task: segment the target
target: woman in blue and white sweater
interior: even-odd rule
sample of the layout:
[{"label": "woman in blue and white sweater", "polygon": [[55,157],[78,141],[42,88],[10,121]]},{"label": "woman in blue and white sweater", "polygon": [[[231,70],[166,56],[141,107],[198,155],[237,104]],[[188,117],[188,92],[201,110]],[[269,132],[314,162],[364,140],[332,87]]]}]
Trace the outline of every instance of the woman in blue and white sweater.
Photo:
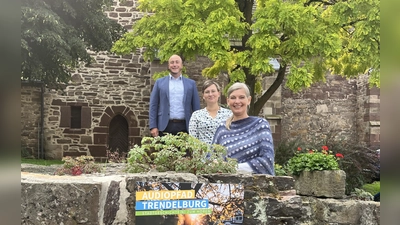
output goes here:
[{"label": "woman in blue and white sweater", "polygon": [[213,144],[219,144],[227,148],[227,157],[236,158],[239,164],[238,169],[254,173],[275,175],[274,168],[274,149],[272,136],[269,123],[266,119],[248,115],[247,110],[251,100],[250,91],[246,84],[242,83],[235,83],[228,89],[227,96],[227,103],[233,114],[226,122],[226,124],[221,124],[217,129],[213,140]]}]

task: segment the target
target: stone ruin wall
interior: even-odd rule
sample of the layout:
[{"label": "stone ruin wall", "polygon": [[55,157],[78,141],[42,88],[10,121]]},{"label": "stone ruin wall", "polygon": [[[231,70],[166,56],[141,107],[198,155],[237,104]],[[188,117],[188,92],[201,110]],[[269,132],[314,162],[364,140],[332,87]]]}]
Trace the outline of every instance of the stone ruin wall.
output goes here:
[{"label": "stone ruin wall", "polygon": [[[177,173],[176,172],[104,175],[58,176],[21,171],[21,224],[27,225],[38,224],[83,224],[87,225],[112,224],[129,224],[134,225],[157,224],[135,216],[135,188],[138,182],[155,182],[211,183],[241,184],[244,188],[244,215],[243,225],[280,225],[284,224],[303,225],[380,225],[380,202],[343,198],[344,196],[334,198],[330,197],[320,197],[313,195],[302,195],[296,187],[296,182],[292,177],[284,176],[279,176],[240,174],[220,174],[196,175],[188,173]],[[159,224],[167,224],[162,218],[158,217]],[[329,186],[328,192],[336,192],[334,187]],[[324,178],[337,180],[336,176]],[[175,218],[175,225],[179,221]]]},{"label": "stone ruin wall", "polygon": [[355,134],[352,129],[355,125],[355,114],[356,92],[355,94],[356,82],[353,80],[346,80],[345,78],[328,75],[326,85],[314,84],[308,89],[298,93],[294,93],[284,87],[282,103],[283,111],[282,110],[284,136],[287,140],[299,137],[304,141],[310,141],[316,138],[322,139],[332,132],[339,132],[339,135],[351,139],[355,139]]},{"label": "stone ruin wall", "polygon": [[[48,90],[45,95],[45,103],[48,107],[45,111],[45,124],[46,150],[50,158],[60,158],[67,155],[74,156],[89,154],[97,158],[105,156],[108,140],[108,126],[112,118],[116,115],[121,114],[127,121],[129,125],[129,140],[131,144],[140,143],[141,137],[146,134],[150,91],[150,84],[149,63],[143,61],[139,54],[135,55],[120,56],[108,55],[105,53],[100,53],[95,56],[96,61],[91,66],[79,68],[72,76],[72,84],[67,86],[63,91]],[[88,120],[89,124],[81,129],[72,129],[61,127],[62,119],[62,106],[79,105],[87,107],[90,112],[87,118],[82,117],[82,122]]]},{"label": "stone ruin wall", "polygon": [[359,142],[364,143],[368,146],[374,149],[380,149],[380,90],[375,87],[370,87],[367,81],[368,77],[366,76],[361,76],[357,81],[357,88],[358,86],[357,95],[357,103],[356,107],[357,111],[357,122],[356,131]]},{"label": "stone ruin wall", "polygon": [[312,85],[309,89],[296,93],[291,92],[288,88],[284,87],[282,93],[282,138],[286,140],[291,140],[299,137],[302,141],[321,140],[331,134],[336,134],[336,139],[355,140],[362,145],[374,148],[379,148],[380,144],[379,135],[380,131],[379,104],[379,89],[375,88],[369,88],[367,82],[369,76],[361,76],[357,79],[349,79],[339,76],[328,75],[325,83],[317,83]]},{"label": "stone ruin wall", "polygon": [[41,93],[41,84],[31,84],[21,83],[21,149],[22,147],[21,154],[23,157],[25,154],[32,155],[38,157],[39,150],[40,124],[40,113],[41,103],[40,99]]}]

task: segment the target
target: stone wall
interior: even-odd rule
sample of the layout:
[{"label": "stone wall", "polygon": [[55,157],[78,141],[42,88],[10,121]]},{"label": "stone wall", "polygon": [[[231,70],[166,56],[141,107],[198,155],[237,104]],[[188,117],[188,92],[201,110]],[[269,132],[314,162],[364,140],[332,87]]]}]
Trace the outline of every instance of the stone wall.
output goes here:
[{"label": "stone wall", "polygon": [[297,195],[294,186],[294,181],[292,177],[276,177],[265,175],[235,174],[234,175],[218,174],[199,176],[192,174],[181,174],[172,172],[164,173],[123,174],[100,176],[96,175],[66,176],[55,176],[25,172],[21,172],[21,224],[27,225],[46,224],[58,224],[115,225],[119,224],[144,225],[136,223],[135,212],[135,191],[136,182],[178,182],[201,183],[239,183],[244,185],[245,191],[244,195],[245,207],[243,225],[276,225],[280,224],[303,225],[318,225],[325,224],[348,225],[380,225],[380,202],[345,199],[321,198]]},{"label": "stone wall", "polygon": [[320,82],[312,85],[309,89],[302,91],[298,93],[294,93],[285,87],[282,90],[282,138],[288,140],[296,138],[300,138],[304,141],[309,141],[317,139],[321,140],[330,135],[334,134],[337,139],[354,140],[358,143],[368,147],[379,148],[380,144],[380,123],[379,110],[380,108],[379,89],[375,88],[370,88],[368,84],[368,76],[361,76],[356,79],[347,79],[341,76],[335,75],[328,75],[325,83]]},{"label": "stone wall", "polygon": [[108,16],[110,18],[115,20],[128,30],[130,30],[135,22],[143,17],[143,13],[139,12],[137,9],[138,1],[136,0],[113,0],[113,5],[109,8],[105,10],[105,12]]},{"label": "stone wall", "polygon": [[368,83],[368,76],[361,76],[357,81],[357,107],[357,124],[356,131],[358,135],[358,140],[361,142],[374,149],[380,149],[380,90],[375,87],[370,87]]},{"label": "stone wall", "polygon": [[[280,86],[267,102],[265,104],[260,113],[260,116],[262,116],[267,119],[270,124],[271,129],[274,142],[274,146],[280,145],[279,144],[282,139],[281,132],[282,115],[281,117],[282,109],[282,87]],[[276,78],[277,74],[272,75],[274,76],[268,76],[263,79],[262,87],[264,91],[263,93],[272,85]]]},{"label": "stone wall", "polygon": [[[117,115],[121,115],[126,121],[129,127],[129,142],[131,145],[140,143],[141,137],[147,134],[148,107],[150,92],[150,75],[148,72],[150,65],[142,60],[139,54],[135,55],[117,56],[104,53],[100,53],[95,56],[95,62],[88,67],[82,67],[76,70],[72,76],[72,82],[63,90],[47,90],[45,94],[45,105],[46,103],[45,115],[46,156],[49,158],[60,158],[67,155],[75,156],[82,155],[91,155],[99,159],[105,157],[105,153],[109,139],[108,131],[111,120]],[[72,106],[76,106],[81,107],[81,126],[78,128],[71,128],[69,122],[71,115],[70,111]]]},{"label": "stone wall", "polygon": [[21,140],[22,154],[27,154],[24,156],[29,156],[39,157],[40,147],[40,141],[41,123],[41,89],[42,83],[30,83],[22,82],[21,85]]}]

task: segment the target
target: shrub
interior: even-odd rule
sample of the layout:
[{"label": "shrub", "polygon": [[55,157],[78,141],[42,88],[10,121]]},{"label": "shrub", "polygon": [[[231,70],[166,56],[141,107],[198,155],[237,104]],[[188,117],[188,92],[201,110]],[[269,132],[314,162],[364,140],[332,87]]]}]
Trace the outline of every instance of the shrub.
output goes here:
[{"label": "shrub", "polygon": [[226,151],[225,147],[218,145],[210,146],[191,136],[185,133],[180,133],[177,135],[168,134],[161,137],[145,137],[142,139],[141,146],[135,145],[130,151],[128,155],[128,160],[127,171],[135,173],[153,170],[160,172],[170,171],[185,172],[196,174],[227,173],[235,173],[237,168],[237,159],[226,158]]},{"label": "shrub", "polygon": [[371,193],[367,192],[362,189],[355,188],[353,192],[352,190],[350,197],[351,196],[352,199],[363,200],[369,201],[373,200],[373,195],[372,197]]},{"label": "shrub", "polygon": [[102,171],[101,170],[101,166],[97,164],[95,164],[94,159],[92,156],[87,156],[83,155],[75,158],[69,157],[71,156],[63,157],[62,161],[64,161],[63,167],[59,169],[54,173],[57,175],[72,175],[74,176],[84,174],[89,174]]},{"label": "shrub", "polygon": [[364,184],[362,187],[362,189],[368,192],[372,195],[375,195],[380,192],[380,182],[376,181],[378,182],[374,182],[370,184]]},{"label": "shrub", "polygon": [[294,156],[297,151],[296,150],[298,146],[305,146],[305,144],[300,140],[302,139],[296,138],[298,139],[291,140],[287,140],[287,139],[280,141],[279,145],[276,146],[275,151],[275,163],[280,165],[284,165]]},{"label": "shrub", "polygon": [[334,170],[339,170],[339,166],[338,161],[340,158],[344,158],[342,154],[338,153],[334,155],[329,150],[327,146],[322,146],[322,150],[319,151],[314,149],[303,149],[300,147],[297,148],[297,151],[293,157],[289,160],[286,166],[287,171],[291,174],[295,175],[299,175],[303,171],[311,171]]},{"label": "shrub", "polygon": [[274,164],[275,174],[277,176],[287,176],[288,174],[284,167],[276,163]]},{"label": "shrub", "polygon": [[346,193],[348,194],[356,188],[360,189],[364,184],[374,182],[375,177],[379,170],[379,159],[376,151],[370,148],[361,145],[351,140],[340,140],[328,139],[326,144],[328,145],[333,152],[341,152],[345,157],[339,161],[339,167],[346,172]]},{"label": "shrub", "polygon": [[336,153],[340,153],[345,157],[338,161],[340,169],[346,172],[346,194],[350,194],[355,188],[361,189],[364,184],[373,182],[379,175],[379,159],[376,150],[371,149],[361,145],[352,139],[346,139],[338,137],[335,132],[331,132],[323,139],[319,139],[317,138],[306,143],[298,139],[290,141],[283,142],[282,146],[277,146],[275,162],[286,167],[288,160],[284,161],[289,157],[292,158],[297,150],[297,146],[303,149],[316,149],[320,146],[327,146],[334,156]]}]

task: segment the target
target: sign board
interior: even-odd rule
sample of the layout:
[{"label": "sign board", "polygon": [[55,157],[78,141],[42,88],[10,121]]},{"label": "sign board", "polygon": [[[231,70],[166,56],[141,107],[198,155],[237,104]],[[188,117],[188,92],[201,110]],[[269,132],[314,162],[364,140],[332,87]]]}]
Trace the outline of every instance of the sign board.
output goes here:
[{"label": "sign board", "polygon": [[172,225],[188,225],[226,225],[243,224],[244,204],[243,205],[244,196],[244,187],[240,184],[200,183],[159,182],[137,182],[136,191],[135,214],[136,218],[135,225],[146,225],[150,224],[155,225],[159,224]]}]

